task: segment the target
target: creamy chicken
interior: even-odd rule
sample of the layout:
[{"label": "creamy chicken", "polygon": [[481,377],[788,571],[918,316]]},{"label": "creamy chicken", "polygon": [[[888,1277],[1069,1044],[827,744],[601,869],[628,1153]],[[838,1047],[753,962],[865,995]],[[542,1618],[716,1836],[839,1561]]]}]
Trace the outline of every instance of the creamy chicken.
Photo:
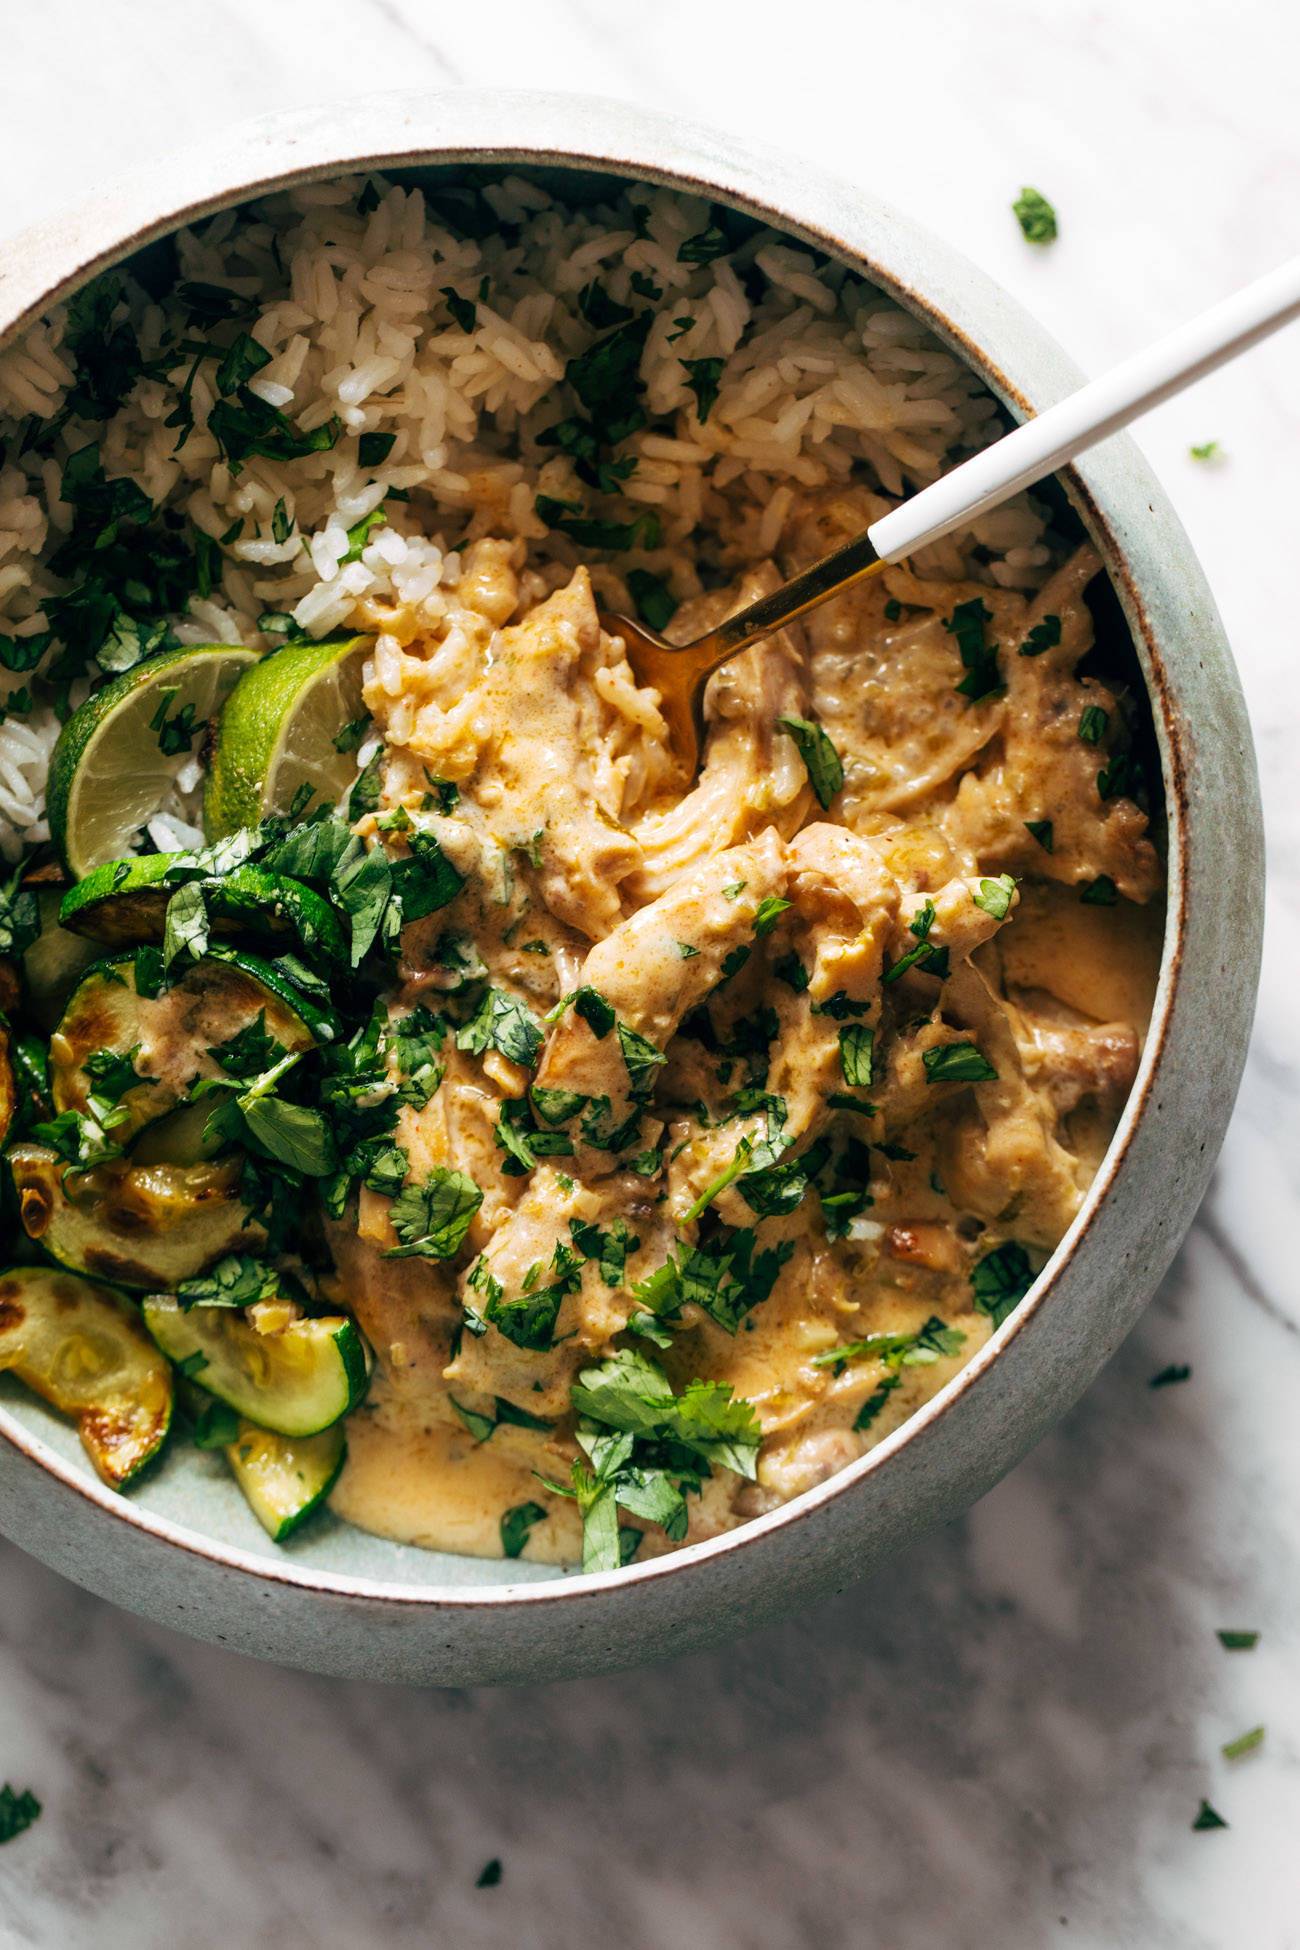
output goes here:
[{"label": "creamy chicken", "polygon": [[[754,1480],[717,1465],[689,1498],[689,1538],[712,1535],[817,1484],[897,1426],[980,1346],[1077,1212],[1135,1074],[1159,957],[1161,872],[1142,805],[1127,700],[1089,667],[1094,631],[1084,592],[1100,566],[1082,547],[1033,598],[982,583],[934,582],[898,568],[738,659],[711,682],[704,769],[691,786],[676,771],[654,694],[637,688],[618,641],[602,633],[587,571],[550,591],[524,567],[523,545],[481,540],[467,551],[455,600],[432,635],[412,615],[377,606],[365,699],[386,744],[382,823],[393,848],[425,831],[466,878],[454,901],[406,928],[394,1017],[417,1005],[448,1015],[438,1088],[398,1123],[414,1183],[439,1170],[464,1172],[483,1195],[453,1256],[384,1257],[397,1242],[389,1197],[370,1191],[329,1229],[338,1295],[355,1311],[377,1354],[377,1377],[349,1430],[350,1460],[332,1501],[364,1528],[438,1548],[499,1554],[502,1513],[532,1503],[527,1556],[569,1562],[581,1545],[577,1505],[557,1492],[579,1455],[570,1388],[619,1347],[644,1348],[676,1385],[718,1380],[754,1405],[762,1432]],[[870,522],[883,504],[856,488],[808,500],[790,519],[778,558],[677,612],[681,640]],[[785,718],[821,725],[843,764],[843,787],[822,807]],[[486,979],[515,1031],[478,1047],[455,1030]],[[621,1514],[649,1551],[670,1547],[657,1525]],[[655,1317],[664,1266],[677,1267],[671,1315]]]}]

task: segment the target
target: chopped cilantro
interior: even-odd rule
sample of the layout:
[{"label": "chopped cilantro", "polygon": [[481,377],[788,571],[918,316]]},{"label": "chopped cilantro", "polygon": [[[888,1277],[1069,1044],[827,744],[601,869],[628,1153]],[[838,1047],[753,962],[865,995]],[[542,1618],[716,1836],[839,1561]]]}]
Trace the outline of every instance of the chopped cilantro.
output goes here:
[{"label": "chopped cilantro", "polygon": [[754,922],[754,933],[759,936],[766,935],[774,928],[781,915],[793,905],[789,900],[778,896],[768,896],[761,901],[756,912]]},{"label": "chopped cilantro", "polygon": [[665,580],[645,569],[633,568],[626,573],[626,583],[638,617],[651,628],[660,632],[666,629],[678,607],[678,603]]},{"label": "chopped cilantro", "polygon": [[1258,1644],[1261,1634],[1258,1630],[1238,1628],[1217,1628],[1216,1635],[1224,1649],[1231,1651],[1253,1650]]},{"label": "chopped cilantro", "polygon": [[1103,874],[1098,876],[1092,881],[1081,886],[1080,899],[1084,904],[1107,906],[1115,905],[1118,899],[1118,890],[1114,881],[1110,876]]},{"label": "chopped cilantro", "polygon": [[1016,1241],[1007,1241],[980,1259],[972,1269],[971,1281],[976,1309],[990,1317],[994,1327],[1000,1326],[1031,1286],[1035,1277],[1024,1247]]},{"label": "chopped cilantro", "polygon": [[646,510],[627,523],[585,516],[581,504],[538,494],[534,504],[537,513],[548,526],[568,536],[583,546],[615,551],[640,547],[651,549],[658,545],[660,534],[659,518],[653,510]]},{"label": "chopped cilantro", "polygon": [[[532,1528],[547,1518],[546,1508],[535,1501],[527,1501],[504,1511],[498,1523],[504,1557],[515,1560],[522,1554]],[[500,1863],[486,1865],[488,1869],[496,1867],[496,1874],[485,1883],[481,1874],[478,1886],[489,1886],[500,1879]]]},{"label": "chopped cilantro", "polygon": [[533,1067],[541,1050],[543,1039],[542,1029],[524,1002],[499,988],[489,987],[485,992],[473,1016],[456,1034],[457,1048],[472,1053],[482,1053],[490,1046],[512,1061],[526,1068]]},{"label": "chopped cilantro", "polygon": [[372,533],[375,529],[386,525],[388,518],[382,503],[347,530],[348,549],[340,559],[340,567],[360,561],[364,550],[368,544]]},{"label": "chopped cilantro", "polygon": [[910,950],[884,970],[881,982],[891,985],[915,966],[923,972],[945,979],[949,971],[949,949],[930,944],[929,937],[938,912],[928,896],[909,923],[909,931],[917,940],[918,946]]},{"label": "chopped cilantro", "polygon": [[928,1048],[921,1053],[926,1080],[930,1083],[956,1082],[982,1082],[996,1079],[999,1074],[973,1042],[956,1042]]},{"label": "chopped cilantro", "polygon": [[19,957],[39,938],[41,930],[38,898],[34,890],[21,886],[25,867],[20,863],[0,885],[0,956]]},{"label": "chopped cilantro", "polygon": [[1109,714],[1104,708],[1094,705],[1087,705],[1081,714],[1078,725],[1078,736],[1081,741],[1094,745],[1099,744],[1107,731],[1109,720]]},{"label": "chopped cilantro", "polygon": [[6,1782],[0,1790],[0,1844],[9,1842],[34,1824],[42,1810],[42,1805],[30,1788],[19,1792]]},{"label": "chopped cilantro", "polygon": [[1026,240],[1036,244],[1047,244],[1058,236],[1057,214],[1051,202],[1036,188],[1025,185],[1011,207]]},{"label": "chopped cilantro", "polygon": [[458,327],[466,334],[472,333],[477,327],[477,309],[475,303],[458,294],[453,286],[448,285],[441,288],[442,295],[446,298],[449,311]]},{"label": "chopped cilantro", "polygon": [[1060,617],[1054,614],[1048,614],[1037,624],[1031,627],[1025,639],[1019,647],[1018,654],[1023,657],[1035,657],[1060,643],[1062,635]]},{"label": "chopped cilantro", "polygon": [[979,597],[955,606],[952,616],[944,620],[943,628],[956,638],[961,661],[966,674],[954,689],[974,704],[1000,691],[1003,687],[998,660],[997,646],[986,644],[985,625],[993,620],[992,613]]},{"label": "chopped cilantro", "polygon": [[842,762],[834,744],[823,728],[804,719],[793,717],[779,717],[776,723],[793,738],[804,762],[810,783],[821,806],[826,810],[842,786],[844,776]]},{"label": "chopped cilantro", "polygon": [[797,993],[803,993],[809,988],[810,975],[795,952],[791,950],[777,959],[772,965],[772,971],[774,975]]},{"label": "chopped cilantro", "polygon": [[[488,1860],[481,1870],[475,1884],[475,1888],[487,1888],[499,1886],[502,1879],[502,1864],[499,1857]],[[540,1507],[532,1503],[518,1507],[522,1510],[535,1510]],[[507,1551],[506,1555],[511,1556],[518,1555],[518,1551]],[[502,1532],[504,1541],[504,1527],[505,1519],[502,1519]]]},{"label": "chopped cilantro", "polygon": [[691,264],[707,264],[726,254],[730,248],[719,223],[711,222],[705,229],[685,239],[678,248],[677,262]]},{"label": "chopped cilantro", "polygon": [[1051,855],[1054,849],[1053,821],[1048,819],[1027,821],[1023,822],[1027,831],[1044,851]]},{"label": "chopped cilantro", "polygon": [[396,440],[396,433],[373,431],[361,434],[358,443],[358,461],[362,467],[367,468],[379,466],[389,457]]},{"label": "chopped cilantro", "polygon": [[853,1088],[870,1087],[873,1079],[873,1058],[874,1032],[870,1027],[859,1023],[847,1023],[839,1029],[840,1064],[844,1082]]},{"label": "chopped cilantro", "polygon": [[519,1176],[531,1171],[543,1156],[571,1156],[574,1148],[571,1136],[556,1130],[543,1130],[535,1124],[528,1100],[520,1098],[507,1100],[502,1104],[495,1129],[496,1141],[507,1155],[500,1169],[508,1176]]},{"label": "chopped cilantro", "polygon": [[422,1185],[407,1185],[390,1206],[390,1214],[400,1245],[387,1251],[386,1257],[420,1256],[438,1259],[450,1259],[461,1247],[472,1219],[482,1203],[483,1193],[466,1174],[444,1167],[433,1168]]},{"label": "chopped cilantro", "polygon": [[243,1307],[275,1297],[279,1290],[279,1278],[273,1267],[247,1253],[231,1253],[221,1259],[204,1274],[180,1281],[176,1288],[176,1297],[183,1310],[196,1306]]},{"label": "chopped cilantro", "polygon": [[1211,462],[1220,458],[1222,454],[1221,443],[1216,439],[1200,444],[1192,445],[1189,449],[1190,457],[1199,462]]},{"label": "chopped cilantro", "polygon": [[584,1094],[569,1090],[533,1085],[530,1095],[534,1106],[544,1122],[550,1125],[558,1125],[569,1121],[588,1104],[589,1098]]},{"label": "chopped cilantro", "polygon": [[271,361],[272,354],[246,332],[240,332],[223,356],[216,372],[216,383],[218,394],[225,396],[235,392],[260,370]]},{"label": "chopped cilantro", "polygon": [[1152,1376],[1148,1382],[1148,1387],[1153,1390],[1184,1382],[1191,1378],[1193,1368],[1188,1364],[1171,1364]]},{"label": "chopped cilantro", "polygon": [[972,897],[975,905],[997,920],[1003,920],[1009,911],[1016,887],[1016,880],[1009,874],[1003,874],[993,878],[984,877],[980,880],[979,889]]},{"label": "chopped cilantro", "polygon": [[876,1333],[839,1345],[813,1357],[813,1367],[830,1367],[838,1374],[850,1363],[864,1359],[878,1359],[895,1370],[901,1367],[932,1364],[942,1357],[951,1357],[960,1352],[966,1338],[963,1331],[950,1327],[939,1316],[931,1316],[918,1331],[910,1333]]},{"label": "chopped cilantro", "polygon": [[541,1352],[551,1348],[560,1308],[566,1295],[577,1291],[582,1281],[577,1258],[562,1242],[558,1242],[551,1265],[557,1277],[550,1283],[514,1300],[505,1300],[500,1293],[493,1295],[485,1310],[485,1317],[513,1344],[527,1351]]},{"label": "chopped cilantro", "polygon": [[1144,781],[1141,763],[1129,752],[1114,752],[1097,776],[1096,783],[1099,796],[1104,802],[1120,795],[1135,798],[1143,789]]},{"label": "chopped cilantro", "polygon": [[696,397],[698,416],[701,423],[705,421],[717,399],[725,362],[720,356],[680,360],[687,374],[687,387]]},{"label": "chopped cilantro", "polygon": [[1202,1831],[1228,1828],[1229,1824],[1206,1799],[1201,1799],[1195,1818],[1191,1825],[1193,1831]]},{"label": "chopped cilantro", "polygon": [[551,1012],[554,1017],[571,1001],[576,1013],[587,1025],[597,1039],[602,1040],[614,1027],[617,1019],[615,1011],[599,991],[588,985],[582,985]]},{"label": "chopped cilantro", "polygon": [[655,1070],[666,1062],[666,1055],[651,1041],[620,1021],[617,1025],[617,1037],[630,1081],[631,1094],[636,1097],[647,1095],[653,1087]]},{"label": "chopped cilantro", "polygon": [[207,427],[232,471],[238,473],[246,460],[256,456],[286,462],[333,448],[342,431],[342,421],[335,416],[309,431],[303,431],[276,409],[242,386],[234,396],[219,399],[210,410]]}]

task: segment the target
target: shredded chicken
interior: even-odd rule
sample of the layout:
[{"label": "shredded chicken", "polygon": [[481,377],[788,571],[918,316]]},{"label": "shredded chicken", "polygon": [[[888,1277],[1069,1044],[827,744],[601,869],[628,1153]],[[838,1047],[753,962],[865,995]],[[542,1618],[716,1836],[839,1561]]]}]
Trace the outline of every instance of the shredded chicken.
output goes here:
[{"label": "shredded chicken", "polygon": [[[521,546],[477,541],[434,639],[397,614],[382,615],[365,695],[386,746],[383,807],[438,843],[465,883],[451,902],[405,929],[398,1010],[419,1004],[446,1018],[438,1088],[396,1123],[414,1185],[462,1172],[482,1196],[451,1256],[385,1258],[396,1242],[389,1197],[369,1190],[329,1231],[336,1279],[375,1348],[379,1369],[335,1504],[367,1526],[457,1549],[496,1550],[506,1505],[541,1508],[528,1554],[572,1558],[580,1530],[562,1491],[591,1452],[571,1409],[573,1384],[620,1349],[647,1350],[677,1388],[714,1380],[752,1404],[762,1433],[754,1481],[719,1466],[691,1488],[688,1537],[710,1536],[822,1481],[891,1430],[970,1358],[1076,1214],[1137,1069],[1158,943],[1159,875],[1124,684],[1096,669],[1086,592],[1099,565],[1081,548],[1036,595],[895,568],[737,659],[710,683],[703,771],[688,790],[677,771],[654,694],[637,689],[619,642],[601,631],[586,570],[549,594],[524,569]],[[776,560],[679,609],[673,627],[683,641],[867,525],[887,504],[853,486],[795,504]],[[784,718],[820,724],[843,763],[844,786],[824,808]],[[517,1032],[496,1042],[463,1031],[487,984]],[[456,783],[459,801],[429,809],[429,778]],[[654,1522],[627,1515],[650,1551],[671,1546]]]}]

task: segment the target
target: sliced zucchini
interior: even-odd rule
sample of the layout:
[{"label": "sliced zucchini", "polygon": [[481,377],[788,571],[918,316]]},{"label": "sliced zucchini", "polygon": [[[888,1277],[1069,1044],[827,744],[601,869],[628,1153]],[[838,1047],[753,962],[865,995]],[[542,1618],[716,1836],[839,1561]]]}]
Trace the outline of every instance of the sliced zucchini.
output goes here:
[{"label": "sliced zucchini", "polygon": [[42,1039],[29,1033],[10,1031],[8,1057],[13,1077],[15,1093],[14,1128],[18,1132],[52,1115],[49,1079],[48,1046]]},{"label": "sliced zucchini", "polygon": [[10,1268],[0,1274],[0,1370],[7,1370],[59,1411],[75,1418],[82,1443],[101,1478],[112,1488],[123,1488],[155,1457],[167,1435],[174,1405],[171,1369],[143,1327],[137,1308],[113,1288],[46,1266]]},{"label": "sliced zucchini", "polygon": [[6,1138],[18,1110],[20,1101],[11,1056],[11,1041],[10,1030],[0,1017],[0,1144]]},{"label": "sliced zucchini", "polygon": [[59,915],[64,893],[62,886],[43,884],[36,888],[40,933],[22,957],[30,1013],[45,1031],[54,1026],[81,974],[96,956],[96,946],[59,925]]},{"label": "sliced zucchini", "polygon": [[341,1421],[313,1436],[291,1438],[269,1431],[241,1418],[238,1437],[224,1449],[240,1488],[263,1529],[278,1543],[292,1535],[325,1500],[338,1478],[346,1458],[346,1441]]},{"label": "sliced zucchini", "polygon": [[[348,958],[342,927],[327,900],[301,882],[246,864],[205,885],[205,904],[214,933],[221,935],[245,934],[283,943],[296,939],[304,949],[345,965]],[[178,885],[164,878],[181,855],[159,854],[108,863],[94,870],[64,895],[57,916],[63,928],[113,948],[163,940],[167,905]]]},{"label": "sliced zucchini", "polygon": [[186,1311],[171,1294],[151,1294],[143,1300],[144,1321],[165,1354],[176,1363],[184,1363],[201,1386],[258,1426],[286,1436],[309,1436],[331,1427],[361,1400],[368,1378],[364,1344],[354,1323],[346,1316],[300,1317],[273,1331],[263,1332],[239,1310],[198,1305]]},{"label": "sliced zucchini", "polygon": [[243,1162],[239,1156],[191,1166],[141,1165],[126,1157],[82,1173],[70,1172],[52,1148],[25,1142],[11,1146],[8,1155],[24,1231],[69,1269],[131,1287],[158,1289],[197,1275],[216,1259],[237,1248],[253,1251],[265,1238],[236,1194]]},{"label": "sliced zucchini", "polygon": [[244,1034],[251,1038],[245,1073],[254,1074],[287,1052],[304,1051],[333,1036],[334,1020],[290,985],[270,965],[240,950],[220,947],[193,964],[181,979],[155,996],[139,994],[134,956],[96,962],[79,983],[50,1042],[51,1089],[56,1109],[84,1111],[98,1083],[84,1068],[91,1053],[106,1051],[120,1058],[135,1050],[134,1069],[143,1081],[120,1095],[130,1119],[114,1129],[114,1140],[124,1146],[147,1124],[169,1115],[184,1103],[195,1078],[235,1074],[210,1052]]}]

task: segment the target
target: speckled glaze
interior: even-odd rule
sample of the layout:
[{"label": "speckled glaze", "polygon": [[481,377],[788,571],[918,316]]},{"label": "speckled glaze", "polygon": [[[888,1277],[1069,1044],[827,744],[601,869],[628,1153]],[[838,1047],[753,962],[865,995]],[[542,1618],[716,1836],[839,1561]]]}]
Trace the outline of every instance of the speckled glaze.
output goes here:
[{"label": "speckled glaze", "polygon": [[[1125,608],[1149,689],[1169,809],[1169,916],[1156,1012],[1135,1090],[1084,1208],[1023,1305],[941,1394],[860,1462],[783,1508],[719,1539],[615,1573],[590,1577],[433,1554],[386,1543],[327,1520],[287,1551],[266,1542],[216,1458],[179,1450],[131,1497],[114,1496],[94,1479],[70,1430],[0,1376],[0,1529],[36,1556],[101,1595],[187,1632],[268,1658],[327,1672],[441,1685],[549,1679],[622,1666],[712,1643],[860,1578],[908,1538],[962,1510],[1001,1477],[1079,1396],[1136,1320],[1187,1229],[1208,1181],[1236,1092],[1253,1012],[1262,923],[1262,843],[1254,754],[1235,670],[1204,578],[1177,519],[1131,444],[1119,437],[1070,470],[1064,485],[1105,560]],[[968,359],[1015,414],[1039,411],[1079,384],[1080,375],[1038,325],[979,270],[860,189],[787,157],[760,154],[708,129],[591,98],[458,90],[444,95],[392,96],[269,120],[176,157],[16,242],[0,272],[0,346],[57,297],[179,224],[262,191],[353,168],[484,163],[612,175],[691,188],[742,208],[845,259],[921,315]]]}]

